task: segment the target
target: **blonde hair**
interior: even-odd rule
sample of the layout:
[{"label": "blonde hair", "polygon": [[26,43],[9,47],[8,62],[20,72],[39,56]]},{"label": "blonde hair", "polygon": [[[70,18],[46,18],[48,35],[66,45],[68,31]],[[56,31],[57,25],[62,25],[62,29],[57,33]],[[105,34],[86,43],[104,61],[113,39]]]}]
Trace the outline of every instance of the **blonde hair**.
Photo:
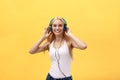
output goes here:
[{"label": "blonde hair", "polygon": [[59,20],[63,22],[65,26],[66,25],[67,27],[67,23],[65,19],[61,17],[55,17],[51,19],[49,25],[50,27],[54,21],[58,19]]}]

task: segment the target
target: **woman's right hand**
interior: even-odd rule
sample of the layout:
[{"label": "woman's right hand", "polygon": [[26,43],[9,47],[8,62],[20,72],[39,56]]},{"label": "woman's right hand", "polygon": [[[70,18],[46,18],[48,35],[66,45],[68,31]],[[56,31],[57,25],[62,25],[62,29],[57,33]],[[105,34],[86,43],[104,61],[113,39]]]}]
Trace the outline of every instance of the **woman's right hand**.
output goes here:
[{"label": "woman's right hand", "polygon": [[49,30],[49,26],[46,28],[44,28],[44,32],[43,37],[46,38],[51,34],[51,31]]}]

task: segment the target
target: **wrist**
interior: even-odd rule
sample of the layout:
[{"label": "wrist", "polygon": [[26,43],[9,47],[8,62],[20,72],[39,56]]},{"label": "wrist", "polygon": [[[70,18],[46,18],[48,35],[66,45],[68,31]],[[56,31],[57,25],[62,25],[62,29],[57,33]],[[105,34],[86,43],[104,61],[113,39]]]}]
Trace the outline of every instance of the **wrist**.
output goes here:
[{"label": "wrist", "polygon": [[48,37],[43,36],[42,39],[44,40]]}]

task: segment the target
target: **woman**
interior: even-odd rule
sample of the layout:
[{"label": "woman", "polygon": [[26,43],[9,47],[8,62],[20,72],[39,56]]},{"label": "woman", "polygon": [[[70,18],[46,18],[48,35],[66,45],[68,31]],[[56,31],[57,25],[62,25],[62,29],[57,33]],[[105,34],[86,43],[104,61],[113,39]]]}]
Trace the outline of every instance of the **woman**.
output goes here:
[{"label": "woman", "polygon": [[[51,20],[47,29],[45,29],[44,34],[40,40],[30,49],[29,53],[33,54],[36,53],[41,52],[47,50],[49,50],[49,55],[51,59],[52,63],[50,70],[46,78],[46,80],[72,80],[72,76],[70,70],[70,66],[72,59],[72,49],[75,48],[83,50],[87,48],[87,45],[81,40],[77,38],[71,33],[69,27],[68,29],[67,24],[64,18],[58,17],[56,17],[52,19]],[[41,45],[41,44],[46,38],[47,40],[48,41],[43,44],[45,45]]]}]

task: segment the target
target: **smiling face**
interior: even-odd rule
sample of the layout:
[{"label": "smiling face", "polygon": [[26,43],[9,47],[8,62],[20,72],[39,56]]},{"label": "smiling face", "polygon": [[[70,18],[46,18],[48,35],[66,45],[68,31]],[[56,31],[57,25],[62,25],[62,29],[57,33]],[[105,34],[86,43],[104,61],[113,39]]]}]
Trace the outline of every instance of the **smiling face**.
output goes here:
[{"label": "smiling face", "polygon": [[64,22],[60,21],[62,20],[57,19],[53,21],[52,26],[52,30],[55,36],[58,36],[63,35],[63,31],[65,30],[63,30],[64,24]]}]

